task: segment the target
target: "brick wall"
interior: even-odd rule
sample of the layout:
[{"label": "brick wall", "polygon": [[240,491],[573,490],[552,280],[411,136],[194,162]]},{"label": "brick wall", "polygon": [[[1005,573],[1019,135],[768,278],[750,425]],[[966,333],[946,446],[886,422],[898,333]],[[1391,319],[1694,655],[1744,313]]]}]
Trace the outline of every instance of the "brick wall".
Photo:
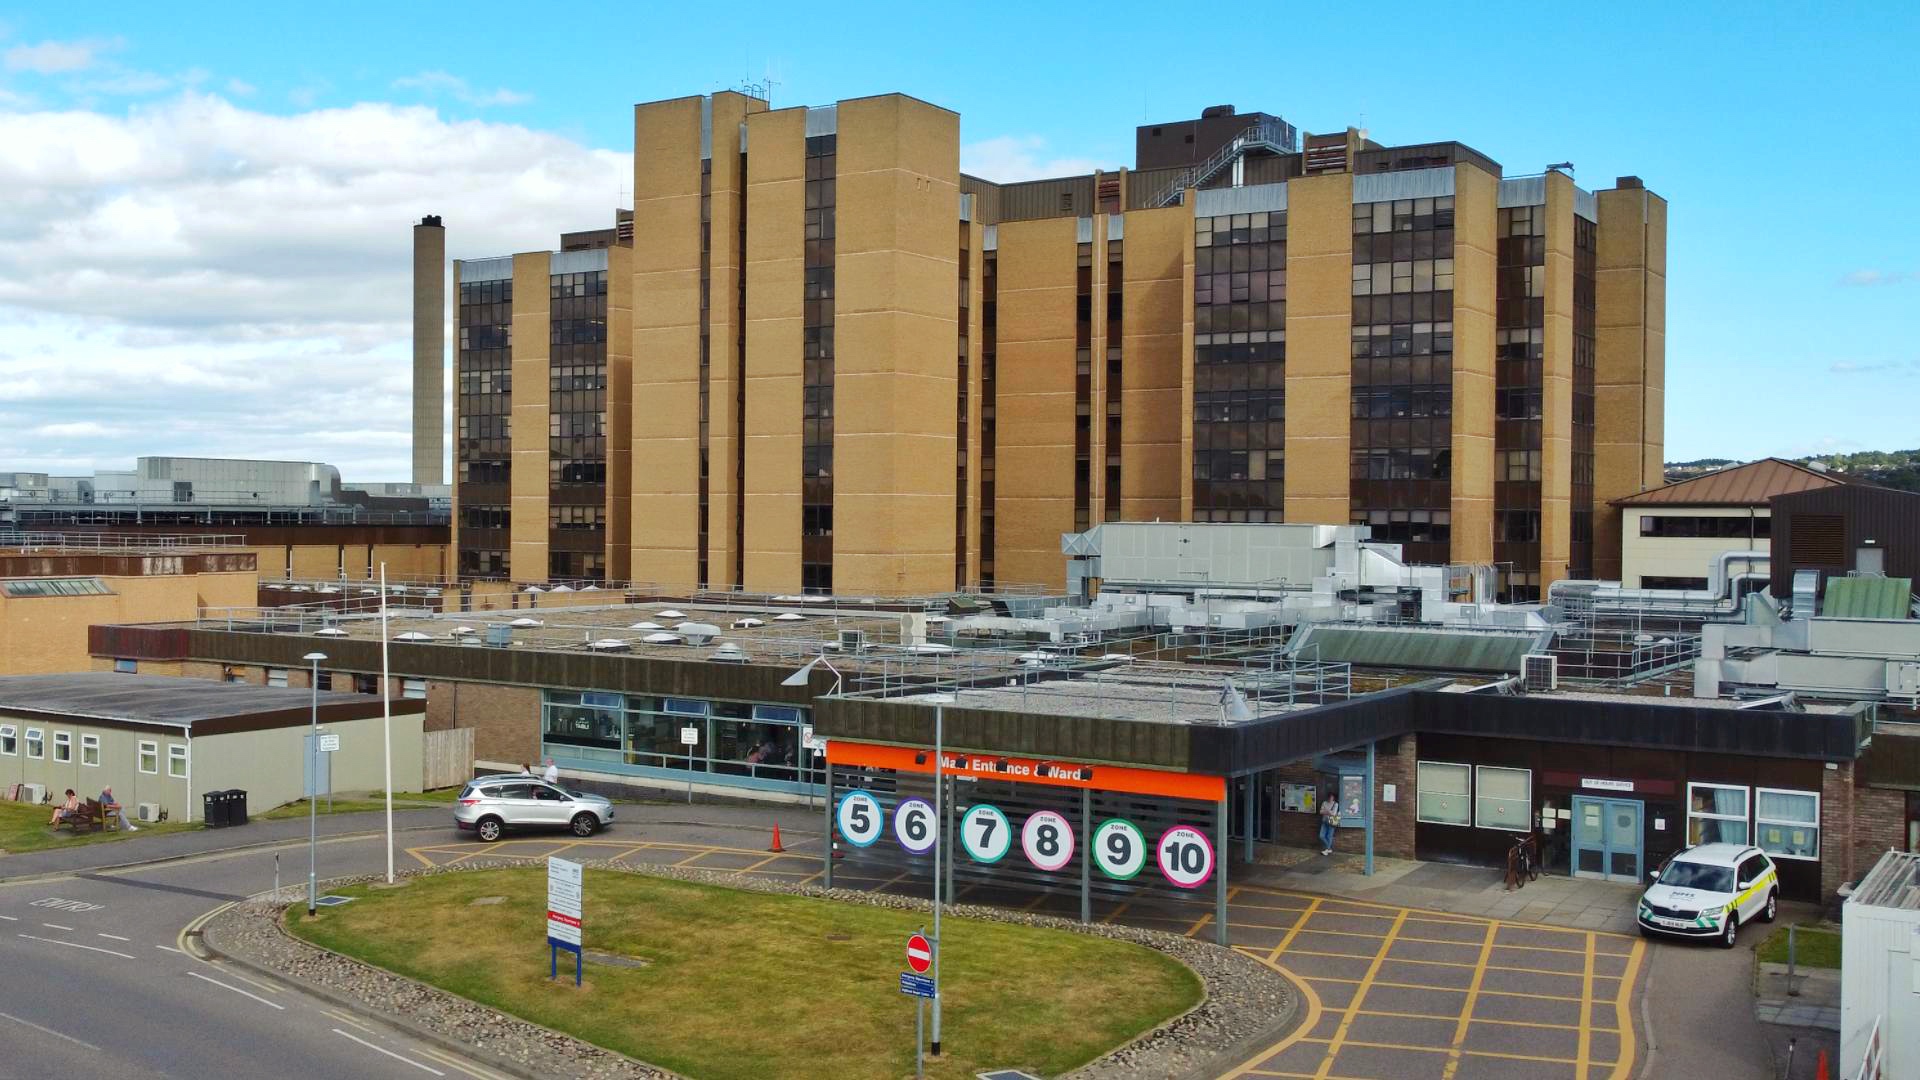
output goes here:
[{"label": "brick wall", "polygon": [[1853,762],[1841,762],[1837,768],[1822,769],[1821,814],[1821,893],[1823,897],[1831,897],[1840,885],[1855,879],[1857,873],[1855,859],[1855,828],[1857,817],[1853,779]]},{"label": "brick wall", "polygon": [[[1382,743],[1377,753],[1374,799],[1375,825],[1375,854],[1381,857],[1414,858],[1414,785],[1417,748],[1415,736],[1402,736],[1394,753],[1386,753],[1388,743]],[[1274,816],[1274,837],[1277,844],[1318,849],[1318,814],[1276,812]],[[1274,769],[1278,783],[1314,783],[1322,799],[1332,793],[1331,778],[1315,770],[1310,762],[1300,762]],[[1365,851],[1365,831],[1357,828],[1341,828],[1336,835],[1335,850],[1359,855]],[[1396,787],[1396,802],[1386,804],[1382,797],[1383,787],[1390,784]]]},{"label": "brick wall", "polygon": [[472,687],[444,681],[429,681],[428,693],[423,731],[449,730],[457,726],[455,722],[456,700],[464,689],[469,691]]},{"label": "brick wall", "polygon": [[[518,764],[535,762],[539,749],[540,690],[530,688],[473,683],[444,684],[449,722],[445,725],[474,728],[474,755],[476,760]],[[434,706],[436,686],[430,687],[428,702],[430,717]]]},{"label": "brick wall", "polygon": [[1897,789],[1860,787],[1853,790],[1852,843],[1851,847],[1853,876],[1861,876],[1868,872],[1886,851],[1905,849],[1906,791]]}]

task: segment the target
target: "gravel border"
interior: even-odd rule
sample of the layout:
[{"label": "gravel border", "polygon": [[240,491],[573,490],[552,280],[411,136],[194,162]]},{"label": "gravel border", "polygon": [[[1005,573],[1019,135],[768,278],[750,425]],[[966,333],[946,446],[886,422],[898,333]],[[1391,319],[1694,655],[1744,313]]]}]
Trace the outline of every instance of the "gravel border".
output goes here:
[{"label": "gravel border", "polygon": [[[297,939],[281,920],[291,906],[264,893],[226,909],[203,926],[201,939],[210,951],[271,976],[286,979],[344,1008],[397,1026],[424,1040],[523,1078],[576,1077],[586,1080],[659,1080],[676,1074]],[[1066,1075],[1076,1080],[1137,1080],[1213,1076],[1283,1035],[1299,1021],[1299,998],[1289,979],[1239,951],[1169,933],[1121,925],[1095,924],[986,906],[961,904],[947,908],[956,916],[1064,930],[1139,944],[1169,955],[1201,977],[1205,996],[1194,1008]],[[903,910],[924,909],[923,899],[840,889],[830,890],[717,870],[590,860],[584,866],[760,892],[812,897]],[[527,860],[494,858],[400,872],[406,878],[530,866]],[[329,888],[382,880],[381,874],[332,879]]]}]

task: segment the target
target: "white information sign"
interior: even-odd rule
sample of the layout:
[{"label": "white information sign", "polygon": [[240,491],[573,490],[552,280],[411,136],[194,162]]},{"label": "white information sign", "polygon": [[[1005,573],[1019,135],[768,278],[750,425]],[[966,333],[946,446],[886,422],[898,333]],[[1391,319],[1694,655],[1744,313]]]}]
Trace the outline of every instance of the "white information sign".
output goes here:
[{"label": "white information sign", "polygon": [[1022,830],[1022,846],[1027,859],[1037,868],[1047,871],[1056,871],[1065,867],[1071,860],[1074,848],[1073,830],[1065,818],[1057,812],[1044,810],[1027,817]]},{"label": "white information sign", "polygon": [[323,733],[318,736],[317,743],[317,752],[326,753],[335,752],[339,750],[341,743],[341,738],[339,734],[331,734]]},{"label": "white information sign", "polygon": [[568,945],[578,949],[582,943],[582,864],[549,856],[547,935],[550,943]]},{"label": "white information sign", "polygon": [[689,747],[698,745],[700,732],[698,726],[685,726],[680,729],[680,740],[681,744]]},{"label": "white information sign", "polygon": [[837,808],[836,818],[840,832],[847,841],[857,847],[868,847],[880,837],[883,827],[883,814],[878,800],[871,794],[863,790],[854,790],[843,796]]},{"label": "white information sign", "polygon": [[896,838],[903,847],[913,854],[924,854],[934,848],[937,839],[936,816],[931,805],[924,800],[917,798],[908,798],[897,805],[894,816],[894,831]]},{"label": "white information sign", "polygon": [[805,749],[817,753],[823,753],[827,747],[827,740],[823,737],[815,735],[815,729],[810,725],[802,725],[801,730],[802,744]]},{"label": "white information sign", "polygon": [[1095,863],[1104,874],[1114,879],[1125,880],[1137,876],[1144,867],[1146,852],[1144,837],[1132,823],[1121,819],[1108,819],[1095,829],[1092,838],[1092,850]]},{"label": "white information sign", "polygon": [[963,817],[960,830],[962,845],[973,860],[985,864],[995,863],[1005,856],[1011,848],[1012,830],[1006,815],[994,805],[979,804],[968,809]]},{"label": "white information sign", "polygon": [[1162,874],[1173,884],[1182,888],[1197,888],[1212,876],[1215,856],[1210,842],[1202,831],[1191,826],[1177,825],[1163,833],[1157,846],[1157,857]]}]

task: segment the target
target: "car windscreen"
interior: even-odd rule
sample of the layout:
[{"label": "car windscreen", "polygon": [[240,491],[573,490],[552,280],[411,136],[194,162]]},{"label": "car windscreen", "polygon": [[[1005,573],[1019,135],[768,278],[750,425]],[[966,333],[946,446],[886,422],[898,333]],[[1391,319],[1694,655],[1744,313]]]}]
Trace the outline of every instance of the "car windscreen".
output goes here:
[{"label": "car windscreen", "polygon": [[1659,883],[1663,885],[1712,892],[1729,893],[1734,891],[1734,870],[1729,867],[1682,861],[1675,861],[1670,863],[1660,876]]}]

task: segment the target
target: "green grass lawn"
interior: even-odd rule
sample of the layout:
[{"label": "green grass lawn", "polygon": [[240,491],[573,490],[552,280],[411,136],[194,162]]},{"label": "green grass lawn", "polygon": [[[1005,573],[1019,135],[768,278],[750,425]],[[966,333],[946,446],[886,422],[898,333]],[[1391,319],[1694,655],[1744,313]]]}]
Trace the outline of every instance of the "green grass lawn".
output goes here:
[{"label": "green grass lawn", "polygon": [[[330,801],[323,796],[319,801],[319,814],[376,811],[385,809],[384,796],[380,793],[353,792],[340,794]],[[425,792],[395,792],[393,797],[395,810],[414,809],[430,805],[451,805],[461,789],[454,787]],[[307,800],[301,799],[258,814],[250,814],[254,818],[273,820],[308,816]]]},{"label": "green grass lawn", "polygon": [[[1841,968],[1841,935],[1837,927],[1829,925],[1799,926],[1795,936],[1795,964],[1802,968]],[[1759,961],[1784,964],[1788,962],[1788,927],[1780,924],[1758,948]]]},{"label": "green grass lawn", "polygon": [[202,827],[196,823],[172,822],[138,824],[138,832],[110,831],[75,833],[63,828],[56,829],[47,824],[54,807],[20,803],[0,802],[0,853],[20,853],[75,846],[83,844],[141,838]]},{"label": "green grass lawn", "polygon": [[[906,936],[926,923],[928,914],[753,892],[610,871],[588,870],[584,881],[586,948],[646,960],[638,969],[588,963],[581,990],[568,978],[551,982],[544,932],[546,885],[543,867],[423,876],[402,890],[342,889],[357,902],[288,919],[296,934],[333,949],[700,1080],[788,1077],[898,1078],[913,1073],[914,1000],[898,992]],[[1021,1067],[1047,1076],[1067,1071],[1190,1008],[1203,996],[1200,980],[1182,964],[1146,947],[1063,931],[957,918],[943,921],[944,1054],[928,1075],[959,1080],[993,1067]],[[473,906],[474,899],[505,895],[498,905]]]}]

